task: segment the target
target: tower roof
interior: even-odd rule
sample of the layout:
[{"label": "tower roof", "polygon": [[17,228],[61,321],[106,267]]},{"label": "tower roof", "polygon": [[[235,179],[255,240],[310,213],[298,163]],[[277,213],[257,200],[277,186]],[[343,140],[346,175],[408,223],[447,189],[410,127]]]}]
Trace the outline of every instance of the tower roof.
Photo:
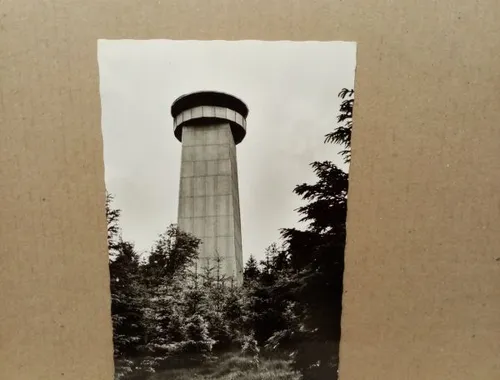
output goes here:
[{"label": "tower roof", "polygon": [[226,93],[214,91],[198,91],[200,92],[195,92],[181,96],[175,100],[171,107],[171,114],[174,118],[182,112],[188,109],[200,106],[213,106],[229,108],[237,112],[245,118],[247,117],[249,112],[248,108],[244,102],[238,98],[232,95]]},{"label": "tower roof", "polygon": [[181,96],[174,101],[171,107],[171,114],[174,119],[174,134],[177,139],[182,142],[182,135],[183,127],[185,124],[202,126],[213,121],[218,121],[222,120],[229,122],[234,140],[235,144],[239,144],[244,138],[246,134],[246,118],[249,112],[248,108],[245,103],[236,97],[226,93],[213,91],[200,91]]}]

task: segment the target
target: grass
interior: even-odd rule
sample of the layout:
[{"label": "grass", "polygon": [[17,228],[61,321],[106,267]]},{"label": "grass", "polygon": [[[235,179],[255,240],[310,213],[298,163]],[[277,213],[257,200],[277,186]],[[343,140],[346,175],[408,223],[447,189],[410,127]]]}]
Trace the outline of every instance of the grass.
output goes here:
[{"label": "grass", "polygon": [[299,376],[291,370],[288,361],[277,359],[261,359],[258,365],[254,364],[251,358],[243,357],[236,354],[227,354],[222,356],[214,362],[206,365],[195,368],[168,370],[154,375],[148,380],[298,380]]}]

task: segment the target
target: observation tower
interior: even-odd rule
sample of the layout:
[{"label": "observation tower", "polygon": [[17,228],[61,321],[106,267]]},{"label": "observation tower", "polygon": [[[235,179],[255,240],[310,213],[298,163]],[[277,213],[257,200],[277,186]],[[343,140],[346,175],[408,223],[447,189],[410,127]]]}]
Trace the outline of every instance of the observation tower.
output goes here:
[{"label": "observation tower", "polygon": [[205,265],[216,266],[215,257],[221,257],[221,274],[234,279],[239,284],[243,279],[243,265],[240,209],[236,147],[246,136],[246,120],[249,111],[246,105],[239,99],[229,94],[212,91],[202,91],[181,96],[171,105],[171,114],[174,120],[174,135],[182,144],[178,215],[178,225],[181,230],[188,232],[202,240],[198,262],[196,268],[197,272],[202,273]]}]

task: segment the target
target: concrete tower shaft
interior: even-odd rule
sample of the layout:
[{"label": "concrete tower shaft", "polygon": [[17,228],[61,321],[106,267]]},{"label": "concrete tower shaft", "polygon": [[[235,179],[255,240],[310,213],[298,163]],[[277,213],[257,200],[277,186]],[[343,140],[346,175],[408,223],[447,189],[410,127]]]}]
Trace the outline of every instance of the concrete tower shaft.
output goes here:
[{"label": "concrete tower shaft", "polygon": [[240,100],[226,93],[204,91],[185,95],[176,100],[171,107],[171,113],[174,120],[174,135],[182,144],[182,153],[179,195],[178,224],[181,229],[194,235],[202,240],[197,270],[201,272],[206,265],[214,266],[216,257],[222,258],[221,268],[224,275],[234,278],[240,284],[242,280],[243,266],[240,211],[236,147],[246,136],[246,118],[248,114],[248,107]]}]

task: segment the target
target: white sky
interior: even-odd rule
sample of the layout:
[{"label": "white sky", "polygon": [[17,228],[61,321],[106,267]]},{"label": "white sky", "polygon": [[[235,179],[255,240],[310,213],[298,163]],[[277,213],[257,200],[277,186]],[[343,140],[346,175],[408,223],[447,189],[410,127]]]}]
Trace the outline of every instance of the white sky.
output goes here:
[{"label": "white sky", "polygon": [[134,242],[139,252],[147,251],[169,224],[177,222],[181,145],[174,137],[170,106],[177,97],[193,91],[210,90],[227,92],[242,99],[249,108],[246,139],[237,147],[242,226],[243,252],[245,262],[251,254],[262,260],[265,247],[279,240],[279,228],[298,226],[299,215],[293,210],[304,203],[292,191],[297,184],[316,181],[309,163],[316,160],[330,160],[347,170],[338,154],[340,147],[323,143],[324,135],[335,128],[340,102],[338,94],[342,88],[353,88],[357,45],[352,42],[176,41],[166,40],[100,40],[98,46],[106,186],[115,196],[114,206],[122,210],[121,224],[124,238]]}]

